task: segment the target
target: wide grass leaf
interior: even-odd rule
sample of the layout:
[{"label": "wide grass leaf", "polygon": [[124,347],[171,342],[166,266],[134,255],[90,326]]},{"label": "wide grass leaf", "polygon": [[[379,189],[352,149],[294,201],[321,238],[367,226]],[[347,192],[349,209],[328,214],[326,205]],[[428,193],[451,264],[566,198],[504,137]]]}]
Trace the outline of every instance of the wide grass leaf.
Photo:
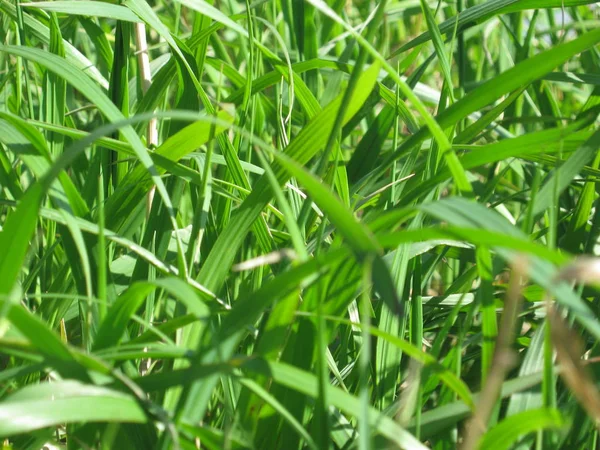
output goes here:
[{"label": "wide grass leaf", "polygon": [[48,2],[33,2],[24,4],[25,7],[32,8],[36,8],[57,13],[98,17],[106,18],[130,22],[139,22],[138,17],[125,7],[109,3],[83,0],[79,0],[75,2],[71,1],[59,1]]},{"label": "wide grass leaf", "polygon": [[25,387],[0,402],[0,435],[5,437],[67,423],[98,422],[145,423],[147,418],[143,410],[134,398],[123,393],[102,387],[84,384],[72,381],[59,381]]},{"label": "wide grass leaf", "polygon": [[[556,46],[546,51],[529,58],[510,69],[483,83],[446,109],[436,117],[438,124],[442,127],[451,126],[476,111],[488,105],[502,96],[538,79],[575,55],[597,44],[600,40],[600,30],[594,30],[580,36],[572,41]],[[387,168],[394,160],[428,136],[430,131],[425,127],[413,135],[389,156],[382,168]]]},{"label": "wide grass leaf", "polygon": [[[64,39],[63,44],[65,48],[65,53],[66,59],[80,69],[85,71],[89,76],[97,82],[104,88],[108,88],[108,81],[101,73],[97,67],[72,44]],[[47,45],[50,45],[50,31],[48,26],[27,14],[23,14],[23,21],[28,32]],[[0,0],[0,9],[11,18],[16,19],[18,14],[14,5],[5,0]]]},{"label": "wide grass leaf", "polygon": [[[421,205],[421,210],[439,219],[460,227],[473,226],[505,233],[510,236],[523,237],[523,232],[509,223],[506,219],[499,214],[486,208],[482,205],[459,198],[451,198],[440,201]],[[571,312],[574,318],[592,334],[600,339],[600,323],[595,319],[588,306],[566,283],[555,283],[558,269],[549,262],[540,258],[530,257],[526,268],[530,278],[554,295],[557,301]],[[498,246],[491,245],[505,261],[512,262],[519,252],[502,248],[502,242],[498,240]]]},{"label": "wide grass leaf", "polygon": [[[272,377],[275,382],[306,395],[315,398],[318,394],[318,381],[316,376],[287,364],[261,360],[253,360],[244,365],[245,369],[251,372],[255,372]],[[401,448],[426,449],[415,437],[398,425],[396,421],[384,415],[370,406],[367,413],[369,425],[380,434]],[[345,413],[350,415],[357,416],[361,410],[361,401],[356,397],[351,395],[336,387],[327,386],[327,394],[331,404]]]},{"label": "wide grass leaf", "polygon": [[[213,120],[198,121],[187,126],[172,136],[156,149],[153,157],[164,157],[168,161],[177,162],[183,157],[196,150],[209,141],[212,137],[217,136],[227,129],[227,124],[233,121],[232,116],[224,111],[220,111],[215,119],[218,123],[214,125]],[[152,177],[144,167],[138,166],[127,173],[114,194],[108,198],[106,206],[107,227],[118,232],[122,225],[136,208],[144,199],[145,194],[149,191],[153,184]],[[159,174],[165,173],[164,166],[156,169]],[[195,114],[189,112],[188,116],[190,120]]]},{"label": "wide grass leaf", "polygon": [[[0,45],[0,50],[8,53],[28,59],[41,65],[63,78],[70,84],[75,87],[94,104],[112,122],[117,122],[126,119],[101,89],[86,74],[76,67],[68,63],[62,58],[39,49],[20,46],[12,46]],[[169,195],[163,182],[159,176],[145,146],[131,125],[127,125],[122,128],[123,135],[131,145],[137,157],[149,173],[161,197],[170,213],[174,228],[177,228]]]},{"label": "wide grass leaf", "polygon": [[525,435],[538,431],[549,429],[559,429],[567,424],[557,409],[535,409],[516,414],[506,419],[488,431],[482,438],[479,445],[481,449],[500,450],[508,450]]}]

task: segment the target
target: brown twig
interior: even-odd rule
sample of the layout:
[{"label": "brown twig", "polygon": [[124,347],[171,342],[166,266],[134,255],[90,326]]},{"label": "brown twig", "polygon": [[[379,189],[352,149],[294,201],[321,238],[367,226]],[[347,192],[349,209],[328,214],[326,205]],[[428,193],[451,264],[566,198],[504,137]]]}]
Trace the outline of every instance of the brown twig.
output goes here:
[{"label": "brown twig", "polygon": [[[574,395],[586,411],[598,424],[600,420],[600,393],[586,365],[586,361],[581,359],[584,352],[584,345],[579,337],[568,325],[560,313],[551,302],[548,295],[547,308],[547,315],[551,329],[551,337],[560,369],[559,374]],[[583,284],[597,284],[600,279],[600,259],[584,256],[576,259],[558,272],[555,282],[575,282]]]},{"label": "brown twig", "polygon": [[573,330],[569,328],[560,314],[555,308],[551,306],[549,312],[548,316],[551,328],[551,334],[552,342],[556,351],[556,355],[560,368],[559,374],[574,395],[589,415],[598,423],[600,420],[600,393],[593,380],[591,375],[585,366],[581,356],[584,347],[579,336]]},{"label": "brown twig", "polygon": [[473,416],[467,423],[464,429],[464,439],[461,449],[466,450],[472,450],[476,448],[481,437],[486,431],[488,422],[501,393],[502,385],[509,371],[515,365],[515,355],[511,347],[514,340],[516,322],[522,299],[521,295],[522,279],[526,272],[526,261],[523,257],[519,257],[512,263],[512,273],[504,304],[504,309],[498,333],[496,346],[489,374],[483,388]]}]

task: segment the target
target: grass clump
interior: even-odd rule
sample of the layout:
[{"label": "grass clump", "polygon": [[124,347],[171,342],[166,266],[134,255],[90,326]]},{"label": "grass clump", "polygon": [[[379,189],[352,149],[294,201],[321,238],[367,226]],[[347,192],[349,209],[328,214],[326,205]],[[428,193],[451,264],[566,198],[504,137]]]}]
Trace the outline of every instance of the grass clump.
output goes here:
[{"label": "grass clump", "polygon": [[465,448],[596,448],[600,407],[596,365],[600,335],[597,246],[600,224],[598,210],[600,69],[598,8],[589,0],[325,2],[321,0],[213,3],[202,0],[101,2],[96,1],[0,2],[0,432],[5,448],[276,449]]}]

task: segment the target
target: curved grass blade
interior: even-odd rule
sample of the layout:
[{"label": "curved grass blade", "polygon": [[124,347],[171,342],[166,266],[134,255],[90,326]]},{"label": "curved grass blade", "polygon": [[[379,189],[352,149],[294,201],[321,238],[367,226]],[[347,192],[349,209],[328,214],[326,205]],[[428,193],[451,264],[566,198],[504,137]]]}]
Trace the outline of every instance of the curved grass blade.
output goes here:
[{"label": "curved grass blade", "polygon": [[560,429],[567,424],[557,409],[545,409],[541,408],[522,412],[514,415],[504,420],[487,432],[480,440],[479,447],[492,450],[507,450],[513,447],[525,435],[538,431],[549,429]]},{"label": "curved grass blade", "polygon": [[[313,398],[318,395],[318,381],[315,375],[286,364],[270,361],[253,360],[244,364],[244,368],[249,371],[272,377],[275,382]],[[370,406],[367,413],[370,426],[379,433],[401,448],[422,449],[427,448],[413,436],[401,427],[393,420]],[[345,413],[356,416],[361,409],[361,404],[358,398],[347,393],[339,388],[328,386],[327,392],[330,403]]]},{"label": "curved grass blade", "polygon": [[400,91],[417,110],[425,122],[428,130],[432,134],[439,146],[441,154],[445,157],[449,168],[452,173],[459,190],[466,193],[472,192],[472,188],[470,183],[452,148],[447,136],[443,130],[443,126],[435,120],[412,90],[380,53],[355,30],[340,17],[322,0],[307,0],[324,14],[332,19],[345,28],[376,61],[380,63],[389,76],[396,84]]},{"label": "curved grass blade", "polygon": [[135,283],[124,292],[110,308],[96,335],[94,343],[94,351],[105,349],[117,345],[124,333],[127,325],[136,311],[151,292],[158,288],[162,288],[187,306],[188,311],[197,317],[206,318],[210,313],[207,306],[202,302],[193,288],[179,278],[166,278],[153,281]]},{"label": "curved grass blade", "polygon": [[71,1],[64,1],[59,0],[48,2],[38,2],[24,3],[23,6],[30,8],[38,8],[47,11],[58,13],[73,15],[91,16],[112,19],[129,22],[138,22],[141,20],[127,8],[119,5],[104,2],[83,0],[79,0],[75,2]]},{"label": "curved grass blade", "polygon": [[[453,32],[456,26],[459,32],[463,32],[470,27],[480,24],[493,17],[505,14],[540,8],[563,8],[584,5],[593,3],[592,0],[488,0],[488,1],[478,4],[464,10],[456,17],[451,17],[439,25],[439,30],[441,34],[448,34]],[[431,33],[427,31],[402,46],[388,57],[391,58],[426,42],[431,39]]]},{"label": "curved grass blade", "polygon": [[[218,290],[223,283],[236,254],[244,239],[246,234],[263,209],[272,197],[268,178],[264,174],[257,182],[251,193],[238,209],[230,222],[220,235],[200,272],[198,279],[203,285],[212,290]],[[313,157],[325,144],[341,101],[341,95],[314,118],[289,145],[285,151],[286,155],[303,165]],[[364,102],[374,86],[379,66],[373,66],[363,74],[344,118],[344,123],[348,121]],[[272,169],[281,185],[289,179],[287,172],[277,165]]]},{"label": "curved grass blade", "polygon": [[[523,236],[523,232],[510,224],[507,220],[498,214],[485,208],[485,206],[459,198],[449,198],[438,202],[421,205],[419,209],[439,219],[460,227],[469,227],[473,226],[496,231],[512,236]],[[554,282],[558,270],[548,261],[537,258],[530,258],[527,268],[530,278],[550,292],[560,304],[569,310],[575,319],[593,335],[600,338],[600,324],[593,316],[588,306],[567,284]],[[496,252],[507,262],[512,261],[517,252],[499,247],[495,247]]]},{"label": "curved grass blade", "polygon": [[[121,113],[98,86],[84,73],[58,56],[33,48],[0,45],[0,51],[20,56],[31,61],[37,62],[64,79],[70,84],[74,86],[103,112],[108,119],[113,122],[118,122],[124,119]],[[178,228],[173,209],[168,192],[140,138],[129,124],[122,129],[123,136],[128,140],[141,163],[149,173],[168,211],[174,231]]]},{"label": "curved grass blade", "polygon": [[376,241],[369,231],[367,227],[363,226],[345,206],[334,195],[321,180],[307,171],[292,159],[281,153],[274,152],[273,155],[280,165],[288,171],[291,176],[295,178],[304,186],[308,193],[345,238],[347,242],[359,255],[370,252],[375,253],[379,253],[380,249]]},{"label": "curved grass blade", "polygon": [[[108,82],[90,60],[87,58],[69,42],[64,39],[63,43],[65,50],[66,59],[87,74],[104,88],[108,88]],[[50,44],[50,30],[46,25],[27,14],[23,14],[23,18],[26,30],[42,42],[48,45]],[[0,10],[2,11],[14,20],[18,19],[15,7],[9,2],[5,0],[0,0]]]},{"label": "curved grass blade", "polygon": [[[600,29],[586,33],[574,40],[554,47],[546,51],[529,58],[506,71],[480,85],[464,97],[449,107],[435,118],[440,127],[451,126],[474,112],[483,108],[503,95],[527,85],[538,79],[575,55],[582,52],[600,42]],[[379,171],[385,170],[400,156],[426,138],[430,131],[426,128],[421,128],[419,132],[410,137],[393,152],[382,165]]]},{"label": "curved grass blade", "polygon": [[[555,195],[559,195],[567,188],[574,178],[581,170],[585,166],[593,160],[600,146],[600,130],[596,130],[592,136],[587,140],[570,156],[568,160],[555,171],[552,174],[544,184],[537,195],[533,209],[533,214],[535,215],[545,211],[553,200]],[[557,192],[555,192],[555,183],[559,182]]]},{"label": "curved grass blade", "polygon": [[101,422],[146,423],[147,419],[142,409],[134,398],[123,393],[106,388],[69,381],[58,381],[25,387],[8,397],[0,403],[0,436],[10,436],[66,423],[83,422]]}]

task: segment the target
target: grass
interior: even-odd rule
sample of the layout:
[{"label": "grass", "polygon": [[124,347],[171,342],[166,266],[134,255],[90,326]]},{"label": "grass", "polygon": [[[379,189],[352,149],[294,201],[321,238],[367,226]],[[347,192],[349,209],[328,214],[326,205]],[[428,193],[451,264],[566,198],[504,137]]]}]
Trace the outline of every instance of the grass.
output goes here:
[{"label": "grass", "polygon": [[592,0],[494,0],[345,2],[341,1],[214,2],[201,0],[100,2],[96,1],[0,2],[0,402],[0,433],[4,448],[269,449],[474,448],[590,449],[598,446],[600,309],[598,260],[600,148],[600,11]]}]

